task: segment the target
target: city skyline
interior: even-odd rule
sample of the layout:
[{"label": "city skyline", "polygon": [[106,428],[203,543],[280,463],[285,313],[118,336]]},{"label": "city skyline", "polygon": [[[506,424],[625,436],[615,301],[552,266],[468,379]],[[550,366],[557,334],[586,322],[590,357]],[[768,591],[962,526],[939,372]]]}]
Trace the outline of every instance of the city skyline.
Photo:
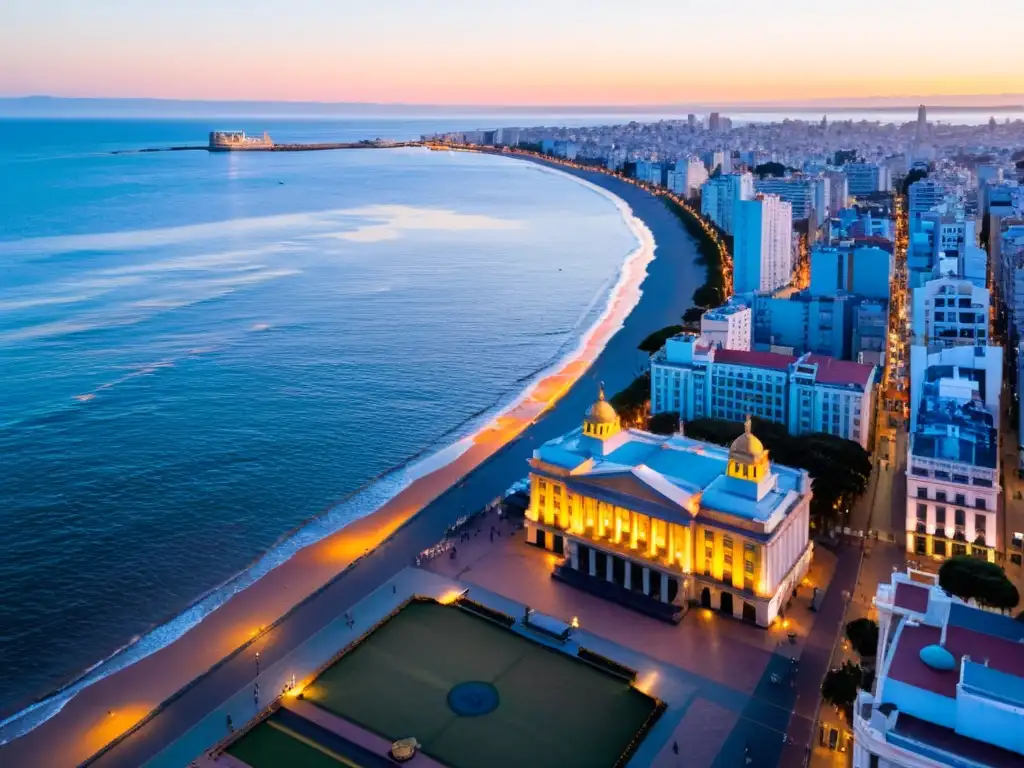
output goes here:
[{"label": "city skyline", "polygon": [[[949,2],[864,3],[857,13],[863,24],[838,24],[834,11],[805,1],[777,10],[769,17],[751,0],[734,0],[719,7],[685,7],[660,0],[639,0],[625,17],[621,7],[606,2],[550,7],[528,0],[513,12],[497,7],[438,6],[412,0],[399,4],[344,9],[322,0],[228,2],[210,6],[189,0],[167,7],[139,7],[124,0],[102,0],[87,7],[64,0],[43,0],[10,8],[0,34],[0,98],[45,94],[56,97],[287,101],[424,105],[622,106],[700,104],[873,105],[923,100],[951,105],[1020,103],[1024,79],[1014,61],[1014,19],[1024,22],[1024,10],[1011,0],[994,0],[983,15],[963,15]],[[865,34],[864,24],[884,16],[886,29],[906,29],[907,35]],[[920,26],[944,9],[956,15],[956,24]],[[756,17],[757,25],[738,23]]]}]

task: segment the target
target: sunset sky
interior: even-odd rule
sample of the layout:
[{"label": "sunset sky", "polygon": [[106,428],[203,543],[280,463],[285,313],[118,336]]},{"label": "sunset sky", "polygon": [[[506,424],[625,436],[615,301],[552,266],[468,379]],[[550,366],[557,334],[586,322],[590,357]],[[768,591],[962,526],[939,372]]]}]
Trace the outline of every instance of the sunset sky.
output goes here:
[{"label": "sunset sky", "polygon": [[876,97],[1022,94],[1024,87],[1020,37],[1024,22],[1024,0],[988,0],[976,4],[945,0],[897,0],[832,3],[821,0],[561,0],[430,0],[174,0],[0,0],[0,96],[138,97],[482,105],[620,105],[835,100]]}]

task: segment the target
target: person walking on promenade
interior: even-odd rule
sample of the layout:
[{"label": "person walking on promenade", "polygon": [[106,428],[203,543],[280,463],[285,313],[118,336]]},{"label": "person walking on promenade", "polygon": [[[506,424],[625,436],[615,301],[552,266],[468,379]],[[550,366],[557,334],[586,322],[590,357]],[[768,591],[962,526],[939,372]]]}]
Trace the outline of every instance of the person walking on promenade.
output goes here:
[{"label": "person walking on promenade", "polygon": [[226,717],[226,722],[227,728],[229,733],[233,733],[234,731],[233,721],[230,713],[228,713]]},{"label": "person walking on promenade", "polygon": [[259,685],[257,681],[254,686],[254,703],[257,708],[259,707]]},{"label": "person walking on promenade", "polygon": [[255,658],[256,674],[258,677],[260,670],[260,655],[259,651],[255,651]]}]

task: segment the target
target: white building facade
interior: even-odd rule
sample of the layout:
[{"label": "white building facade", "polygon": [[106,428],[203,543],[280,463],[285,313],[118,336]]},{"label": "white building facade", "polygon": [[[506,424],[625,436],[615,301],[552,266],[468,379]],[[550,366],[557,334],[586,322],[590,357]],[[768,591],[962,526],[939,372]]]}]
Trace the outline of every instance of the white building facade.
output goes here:
[{"label": "white building facade", "polygon": [[748,306],[733,302],[720,307],[708,310],[701,316],[701,335],[714,345],[724,349],[749,351],[752,347],[752,309]]},{"label": "white building facade", "polygon": [[1000,535],[999,505],[1000,485],[998,435],[1000,393],[1002,385],[1002,348],[993,346],[929,347],[911,346],[911,417],[907,464],[906,552],[940,561],[954,555],[970,554],[994,562]]},{"label": "white building facade", "polygon": [[740,422],[748,415],[784,425],[794,435],[822,432],[856,442],[866,449],[869,445],[877,371],[876,367],[812,354],[795,356],[717,348],[706,339],[688,333],[666,340],[666,345],[651,359],[651,413],[677,413],[684,421],[706,417]]},{"label": "white building facade", "polygon": [[944,277],[930,281],[913,290],[912,326],[914,342],[921,345],[937,344],[948,346],[963,344],[987,345],[989,338],[989,321],[990,295],[988,290],[965,279]]},{"label": "white building facade", "polygon": [[753,199],[754,193],[754,182],[752,174],[748,173],[725,174],[709,179],[701,186],[701,214],[712,221],[717,226],[728,234],[733,234],[733,219],[737,201]]},{"label": "white building facade", "polygon": [[859,691],[853,709],[854,746],[852,768],[989,768],[1024,765],[1024,669],[1019,661],[1024,638],[1024,625],[1010,616],[984,611],[945,593],[939,585],[937,575],[915,570],[893,573],[888,583],[880,584],[872,601],[878,614],[877,674],[871,691]]},{"label": "white building facade", "polygon": [[753,200],[740,200],[736,207],[734,225],[733,280],[736,293],[760,291],[770,292],[783,287],[790,282],[792,270],[792,225],[793,217],[791,204],[774,195],[758,194]]}]

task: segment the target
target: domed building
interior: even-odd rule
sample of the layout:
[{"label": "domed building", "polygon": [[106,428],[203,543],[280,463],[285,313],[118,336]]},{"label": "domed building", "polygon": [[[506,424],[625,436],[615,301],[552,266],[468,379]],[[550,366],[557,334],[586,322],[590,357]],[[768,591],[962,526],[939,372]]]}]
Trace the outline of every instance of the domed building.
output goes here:
[{"label": "domed building", "polygon": [[713,608],[765,627],[769,625],[809,567],[812,551],[809,535],[810,478],[805,471],[770,463],[768,451],[754,433],[748,417],[742,434],[727,448],[678,435],[662,436],[623,427],[614,409],[606,399],[602,385],[596,401],[586,410],[581,427],[538,447],[530,460],[531,499],[526,522],[526,541],[562,557],[553,575],[565,582],[666,621],[679,622],[691,603]]}]

